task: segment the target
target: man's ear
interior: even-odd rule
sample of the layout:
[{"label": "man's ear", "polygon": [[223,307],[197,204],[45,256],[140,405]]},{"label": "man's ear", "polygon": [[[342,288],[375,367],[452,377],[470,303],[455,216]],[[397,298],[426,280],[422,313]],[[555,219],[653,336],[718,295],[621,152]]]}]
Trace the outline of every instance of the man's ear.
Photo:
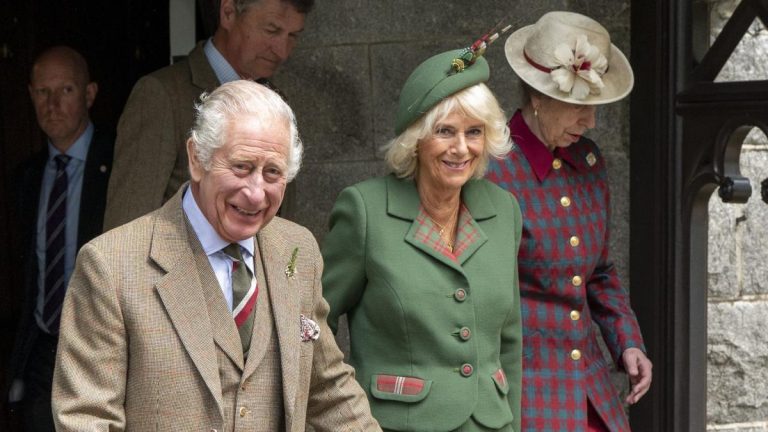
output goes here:
[{"label": "man's ear", "polygon": [[236,18],[237,12],[234,4],[234,0],[221,0],[221,3],[219,13],[219,27],[225,30],[230,30]]},{"label": "man's ear", "polygon": [[89,110],[94,103],[98,90],[98,84],[95,82],[91,82],[86,85],[85,93],[86,101],[86,105]]},{"label": "man's ear", "polygon": [[190,178],[194,183],[198,183],[202,178],[203,174],[205,170],[201,162],[198,157],[197,153],[195,149],[195,144],[192,138],[189,138],[186,143],[189,165]]}]

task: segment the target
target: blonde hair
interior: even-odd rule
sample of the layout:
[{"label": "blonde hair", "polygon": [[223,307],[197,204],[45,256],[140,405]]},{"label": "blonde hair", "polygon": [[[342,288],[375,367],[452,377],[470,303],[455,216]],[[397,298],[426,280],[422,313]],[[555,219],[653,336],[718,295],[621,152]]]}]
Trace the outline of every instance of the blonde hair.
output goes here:
[{"label": "blonde hair", "polygon": [[487,168],[490,156],[499,159],[504,157],[510,150],[512,145],[505,115],[496,98],[484,83],[479,83],[445,98],[417,120],[398,136],[382,147],[386,164],[397,177],[404,178],[413,178],[417,175],[418,165],[416,154],[419,142],[425,139],[433,134],[435,126],[453,113],[459,113],[467,117],[483,121],[485,129],[485,146],[479,162],[473,174],[473,178],[482,178]]}]

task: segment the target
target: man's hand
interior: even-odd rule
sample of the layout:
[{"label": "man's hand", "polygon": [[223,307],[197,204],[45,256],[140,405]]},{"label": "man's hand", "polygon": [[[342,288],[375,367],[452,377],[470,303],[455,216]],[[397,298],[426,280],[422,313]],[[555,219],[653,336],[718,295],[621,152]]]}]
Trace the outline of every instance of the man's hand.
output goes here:
[{"label": "man's hand", "polygon": [[626,403],[631,405],[639,401],[642,396],[649,390],[652,378],[652,364],[643,351],[637,348],[629,348],[622,353],[622,359],[625,371],[629,374],[631,386],[630,392],[626,399]]}]

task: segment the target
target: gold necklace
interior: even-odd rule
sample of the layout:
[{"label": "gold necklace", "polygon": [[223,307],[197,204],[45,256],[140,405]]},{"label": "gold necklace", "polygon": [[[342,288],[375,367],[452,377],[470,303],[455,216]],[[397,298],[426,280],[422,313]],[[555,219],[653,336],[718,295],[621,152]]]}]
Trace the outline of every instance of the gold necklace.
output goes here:
[{"label": "gold necklace", "polygon": [[[439,228],[439,235],[442,241],[443,241],[452,253],[454,249],[454,243],[452,233],[449,231],[447,231],[448,239],[445,238],[446,230],[446,226],[437,222],[425,208],[425,211],[431,222]],[[453,223],[447,227],[452,228],[454,224]]]}]

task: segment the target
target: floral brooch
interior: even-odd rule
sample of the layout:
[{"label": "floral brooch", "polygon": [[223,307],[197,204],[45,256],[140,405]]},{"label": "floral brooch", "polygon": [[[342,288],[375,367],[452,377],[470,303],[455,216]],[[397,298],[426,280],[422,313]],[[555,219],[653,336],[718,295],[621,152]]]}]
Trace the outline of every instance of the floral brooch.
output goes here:
[{"label": "floral brooch", "polygon": [[290,259],[286,266],[284,272],[287,278],[293,278],[296,272],[296,265],[297,257],[299,249],[298,247],[294,248]]},{"label": "floral brooch", "polygon": [[573,45],[565,43],[558,45],[554,51],[557,66],[551,70],[550,75],[553,80],[558,86],[560,91],[567,93],[575,99],[583,99],[592,94],[599,94],[604,86],[602,79],[608,68],[608,63],[606,58],[597,47],[589,43],[586,35],[578,35]]}]

